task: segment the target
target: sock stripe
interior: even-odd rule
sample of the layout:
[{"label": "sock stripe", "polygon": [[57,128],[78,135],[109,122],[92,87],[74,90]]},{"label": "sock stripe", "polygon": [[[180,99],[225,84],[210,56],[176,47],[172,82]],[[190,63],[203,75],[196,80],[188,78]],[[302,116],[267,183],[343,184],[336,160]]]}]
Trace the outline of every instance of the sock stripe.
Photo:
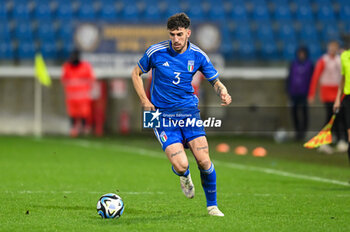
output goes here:
[{"label": "sock stripe", "polygon": [[186,177],[190,174],[189,165],[186,171],[184,172],[186,173],[181,174],[176,171],[172,165],[172,170],[175,174],[179,176],[184,176]]},{"label": "sock stripe", "polygon": [[210,174],[214,171],[214,167],[213,163],[211,163],[211,167],[207,170],[200,169],[200,173],[201,172],[208,175],[209,174]]}]

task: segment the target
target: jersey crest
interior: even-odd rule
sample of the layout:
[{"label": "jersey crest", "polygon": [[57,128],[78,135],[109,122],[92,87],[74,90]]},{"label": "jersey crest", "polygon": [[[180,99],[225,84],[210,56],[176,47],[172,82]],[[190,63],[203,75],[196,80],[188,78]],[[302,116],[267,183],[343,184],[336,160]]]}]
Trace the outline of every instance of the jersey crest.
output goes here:
[{"label": "jersey crest", "polygon": [[188,66],[188,71],[191,72],[194,70],[194,60],[190,60],[188,61],[188,65],[187,68]]}]

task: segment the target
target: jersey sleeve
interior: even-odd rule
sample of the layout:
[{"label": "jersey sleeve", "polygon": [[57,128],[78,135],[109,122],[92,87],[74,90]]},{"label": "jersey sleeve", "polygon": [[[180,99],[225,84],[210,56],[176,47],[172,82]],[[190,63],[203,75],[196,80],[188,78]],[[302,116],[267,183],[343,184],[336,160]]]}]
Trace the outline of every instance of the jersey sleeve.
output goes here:
[{"label": "jersey sleeve", "polygon": [[147,55],[147,51],[146,51],[143,56],[138,62],[138,65],[140,69],[141,69],[143,73],[147,73],[151,68],[151,58]]},{"label": "jersey sleeve", "polygon": [[344,59],[345,53],[344,51],[341,55],[341,75],[345,76],[345,64]]},{"label": "jersey sleeve", "polygon": [[213,81],[219,77],[218,71],[216,70],[210,60],[206,54],[201,54],[201,65],[200,70],[203,74],[206,80],[211,81]]},{"label": "jersey sleeve", "polygon": [[321,75],[324,70],[325,64],[325,63],[323,59],[324,58],[320,58],[317,62],[315,69],[312,76],[309,90],[308,97],[309,98],[314,98],[314,97],[316,93],[316,89]]}]

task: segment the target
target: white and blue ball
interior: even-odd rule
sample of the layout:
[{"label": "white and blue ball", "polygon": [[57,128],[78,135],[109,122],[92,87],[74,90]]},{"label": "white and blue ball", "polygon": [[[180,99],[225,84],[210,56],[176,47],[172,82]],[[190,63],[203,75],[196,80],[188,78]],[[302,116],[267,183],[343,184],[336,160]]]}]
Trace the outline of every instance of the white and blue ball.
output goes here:
[{"label": "white and blue ball", "polygon": [[123,214],[124,208],[124,204],[120,196],[117,195],[112,193],[109,193],[104,195],[98,200],[97,205],[97,211],[99,215],[103,218],[118,218]]}]

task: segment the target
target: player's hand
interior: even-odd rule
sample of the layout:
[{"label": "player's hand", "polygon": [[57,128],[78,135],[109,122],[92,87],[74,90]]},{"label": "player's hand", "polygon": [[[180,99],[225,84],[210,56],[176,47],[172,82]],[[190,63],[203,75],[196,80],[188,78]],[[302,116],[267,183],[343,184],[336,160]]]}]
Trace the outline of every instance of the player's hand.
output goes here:
[{"label": "player's hand", "polygon": [[155,111],[155,107],[149,100],[141,103],[144,110],[151,111]]},{"label": "player's hand", "polygon": [[340,108],[340,101],[338,100],[336,100],[333,106],[333,111],[334,113],[338,113]]},{"label": "player's hand", "polygon": [[222,104],[221,102],[222,107],[223,106],[226,106],[230,104],[232,101],[232,100],[231,96],[227,93],[221,93],[220,95]]}]

